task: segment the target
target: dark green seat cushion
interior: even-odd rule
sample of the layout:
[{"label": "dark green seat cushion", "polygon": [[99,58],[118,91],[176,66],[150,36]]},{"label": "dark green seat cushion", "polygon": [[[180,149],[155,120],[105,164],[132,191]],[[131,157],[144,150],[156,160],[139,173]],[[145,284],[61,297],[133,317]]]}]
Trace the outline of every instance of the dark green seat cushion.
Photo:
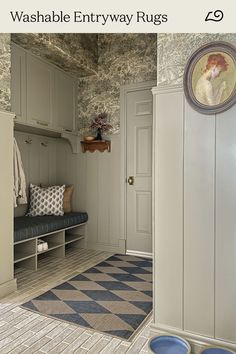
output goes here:
[{"label": "dark green seat cushion", "polygon": [[88,220],[88,216],[86,212],[73,212],[62,215],[64,216],[37,216],[33,217],[29,216],[15,217],[14,220],[14,242],[18,242],[24,240],[62,229],[75,225],[83,223]]}]

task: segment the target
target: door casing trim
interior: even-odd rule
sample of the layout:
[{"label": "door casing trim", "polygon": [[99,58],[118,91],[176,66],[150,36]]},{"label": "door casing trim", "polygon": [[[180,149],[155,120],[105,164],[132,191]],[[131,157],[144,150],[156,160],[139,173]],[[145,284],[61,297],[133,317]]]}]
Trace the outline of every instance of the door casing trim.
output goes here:
[{"label": "door casing trim", "polygon": [[[127,204],[126,206],[127,200],[127,193],[126,189],[127,183],[126,184],[127,172],[127,131],[126,127],[127,121],[127,93],[132,92],[139,91],[150,88],[150,90],[155,87],[157,83],[154,79],[153,81],[148,81],[140,83],[137,83],[126,85],[121,86],[120,91],[120,127],[121,149],[121,169],[120,167],[121,173],[121,236],[126,242],[127,238]],[[131,250],[126,252],[132,252]]]}]

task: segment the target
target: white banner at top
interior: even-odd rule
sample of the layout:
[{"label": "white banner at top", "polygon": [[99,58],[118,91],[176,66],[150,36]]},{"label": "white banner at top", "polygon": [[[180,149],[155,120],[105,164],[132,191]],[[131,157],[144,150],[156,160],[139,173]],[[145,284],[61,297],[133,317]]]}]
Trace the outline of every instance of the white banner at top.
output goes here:
[{"label": "white banner at top", "polygon": [[230,0],[200,0],[196,1],[188,0],[161,0],[133,1],[122,0],[114,1],[102,0],[64,1],[52,0],[48,1],[44,0],[38,1],[27,0],[15,1],[9,0],[1,3],[0,8],[0,32],[10,33],[25,32],[46,32],[51,33],[55,32],[92,33],[121,33],[134,32],[138,33],[205,32],[219,33],[236,31],[236,1]]}]

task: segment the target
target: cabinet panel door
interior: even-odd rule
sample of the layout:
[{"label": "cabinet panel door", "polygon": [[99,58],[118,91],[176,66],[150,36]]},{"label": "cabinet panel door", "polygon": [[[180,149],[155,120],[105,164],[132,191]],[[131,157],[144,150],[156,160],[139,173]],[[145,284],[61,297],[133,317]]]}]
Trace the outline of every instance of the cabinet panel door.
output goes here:
[{"label": "cabinet panel door", "polygon": [[65,73],[61,71],[56,69],[55,72],[55,112],[54,123],[56,127],[65,131],[71,131],[75,130],[75,80],[71,77]]},{"label": "cabinet panel door", "polygon": [[53,89],[53,68],[40,60],[31,55],[27,55],[27,121],[30,123],[41,126],[52,126],[53,106],[53,99],[52,95]]},{"label": "cabinet panel door", "polygon": [[18,47],[12,44],[11,49],[11,109],[16,115],[16,120],[22,122],[26,122],[26,55],[25,51]]}]

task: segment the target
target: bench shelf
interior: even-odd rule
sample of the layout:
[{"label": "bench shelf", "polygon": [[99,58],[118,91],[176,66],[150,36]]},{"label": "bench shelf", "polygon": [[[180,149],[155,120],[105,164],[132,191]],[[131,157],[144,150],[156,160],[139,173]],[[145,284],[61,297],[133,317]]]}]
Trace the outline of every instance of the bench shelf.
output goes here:
[{"label": "bench shelf", "polygon": [[14,264],[18,263],[25,260],[36,256],[35,254],[31,254],[29,255],[26,253],[15,252],[14,257]]},{"label": "bench shelf", "polygon": [[54,245],[54,247],[51,243],[51,245],[48,245],[48,249],[46,250],[41,251],[37,251],[37,254],[41,254],[49,252],[56,249],[65,246],[63,245]]},{"label": "bench shelf", "polygon": [[74,242],[84,239],[84,235],[79,235],[73,234],[67,233],[69,234],[66,234],[65,244],[73,243]]},{"label": "bench shelf", "polygon": [[[14,244],[14,264],[19,265],[19,263],[21,267],[31,269],[36,271],[38,267],[38,257],[43,254],[48,254],[48,256],[55,257],[64,258],[66,253],[66,246],[70,244],[70,247],[81,248],[86,248],[86,223],[82,223],[63,229],[54,231],[43,235],[39,235],[33,238],[19,241]],[[48,243],[48,249],[40,252],[37,249],[38,240],[42,240]]]}]

